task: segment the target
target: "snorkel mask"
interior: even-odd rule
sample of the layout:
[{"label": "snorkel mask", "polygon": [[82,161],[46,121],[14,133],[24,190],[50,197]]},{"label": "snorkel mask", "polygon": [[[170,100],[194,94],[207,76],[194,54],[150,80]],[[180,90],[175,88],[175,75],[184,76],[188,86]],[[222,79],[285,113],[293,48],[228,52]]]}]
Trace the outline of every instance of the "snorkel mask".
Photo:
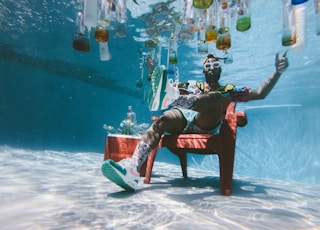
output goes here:
[{"label": "snorkel mask", "polygon": [[221,58],[217,57],[213,54],[208,54],[205,59],[204,58],[202,65],[203,63],[203,70],[206,71],[207,71],[212,68],[215,69],[216,69],[221,67],[221,63],[220,60],[224,60],[226,58]]}]

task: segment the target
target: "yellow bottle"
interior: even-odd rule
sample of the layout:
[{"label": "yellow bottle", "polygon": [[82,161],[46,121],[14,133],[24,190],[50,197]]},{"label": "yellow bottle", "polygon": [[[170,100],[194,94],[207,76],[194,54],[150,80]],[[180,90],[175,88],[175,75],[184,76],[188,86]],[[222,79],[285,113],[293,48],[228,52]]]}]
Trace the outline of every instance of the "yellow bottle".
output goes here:
[{"label": "yellow bottle", "polygon": [[211,5],[213,2],[213,0],[193,0],[193,5],[195,8],[202,9],[208,9]]},{"label": "yellow bottle", "polygon": [[222,1],[222,2],[219,8],[218,18],[219,22],[218,25],[219,27],[218,32],[218,36],[216,44],[216,48],[219,50],[226,50],[230,48],[231,46],[231,36],[229,31],[230,25],[230,13],[228,8],[228,4],[226,1]]},{"label": "yellow bottle", "polygon": [[217,6],[216,2],[218,1],[215,1],[210,7],[207,11],[206,24],[205,34],[205,38],[206,42],[216,42],[218,34],[217,33]]}]

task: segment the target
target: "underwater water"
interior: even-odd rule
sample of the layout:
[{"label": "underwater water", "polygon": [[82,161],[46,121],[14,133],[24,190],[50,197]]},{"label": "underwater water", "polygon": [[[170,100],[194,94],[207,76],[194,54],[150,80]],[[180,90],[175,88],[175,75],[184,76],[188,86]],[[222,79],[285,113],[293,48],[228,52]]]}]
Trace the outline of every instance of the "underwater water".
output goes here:
[{"label": "underwater water", "polygon": [[[159,1],[139,1],[139,6],[127,0],[128,13],[127,34],[126,38],[115,38],[111,32],[109,46],[112,59],[106,62],[100,61],[98,47],[91,30],[90,53],[82,53],[72,49],[72,42],[77,5],[77,1],[10,1],[0,0],[0,172],[0,190],[1,222],[4,229],[181,229],[194,229],[196,225],[203,229],[319,229],[320,177],[320,86],[319,69],[320,37],[315,35],[313,1],[309,0],[306,5],[306,46],[302,51],[281,46],[282,6],[281,1],[251,1],[252,28],[242,33],[231,28],[233,64],[222,64],[221,83],[258,88],[274,70],[275,53],[289,49],[288,56],[290,65],[268,97],[264,100],[238,104],[236,109],[247,112],[248,125],[238,129],[234,175],[234,191],[231,197],[220,197],[218,182],[219,170],[217,156],[189,156],[190,179],[183,182],[177,158],[164,149],[159,152],[151,185],[141,185],[141,190],[134,194],[127,194],[104,178],[100,171],[107,132],[101,127],[105,124],[117,127],[126,115],[128,105],[132,105],[139,123],[151,124],[150,117],[160,113],[148,111],[146,99],[150,84],[144,75],[142,87],[137,88],[136,83],[140,76],[140,56],[143,45],[141,31],[145,26],[138,16],[151,10],[150,5]],[[178,50],[180,81],[191,79],[202,79],[201,62],[205,55],[197,53],[196,40],[188,43],[179,42]],[[209,51],[222,55],[210,43]],[[183,5],[182,1],[173,1],[177,8]]]}]

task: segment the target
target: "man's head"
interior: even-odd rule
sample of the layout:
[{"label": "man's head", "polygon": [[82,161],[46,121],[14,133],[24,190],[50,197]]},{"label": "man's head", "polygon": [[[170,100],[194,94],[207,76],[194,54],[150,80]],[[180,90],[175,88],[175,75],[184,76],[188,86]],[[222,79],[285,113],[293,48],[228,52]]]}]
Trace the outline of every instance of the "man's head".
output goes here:
[{"label": "man's head", "polygon": [[209,85],[213,85],[217,84],[220,78],[221,71],[221,62],[220,62],[218,57],[217,57],[213,54],[208,54],[204,60],[203,63],[203,72],[205,76],[206,80],[206,81]]}]

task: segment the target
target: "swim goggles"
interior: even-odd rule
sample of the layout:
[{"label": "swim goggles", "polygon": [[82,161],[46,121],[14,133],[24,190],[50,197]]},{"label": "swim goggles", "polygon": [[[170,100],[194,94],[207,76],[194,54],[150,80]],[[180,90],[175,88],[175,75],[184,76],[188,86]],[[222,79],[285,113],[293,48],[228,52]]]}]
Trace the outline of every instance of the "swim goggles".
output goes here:
[{"label": "swim goggles", "polygon": [[215,61],[213,62],[209,62],[204,64],[203,67],[204,70],[207,71],[212,68],[214,69],[222,67],[221,66],[221,62],[219,61]]}]

